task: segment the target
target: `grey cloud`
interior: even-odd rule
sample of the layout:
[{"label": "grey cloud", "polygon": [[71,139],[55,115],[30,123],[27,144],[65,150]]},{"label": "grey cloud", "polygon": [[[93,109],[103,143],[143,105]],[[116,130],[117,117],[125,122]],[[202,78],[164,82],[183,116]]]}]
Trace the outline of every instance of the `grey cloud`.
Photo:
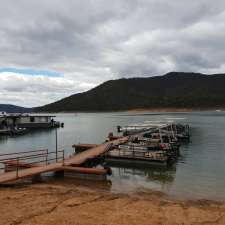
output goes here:
[{"label": "grey cloud", "polygon": [[[139,0],[121,1],[89,0],[85,1],[71,0],[64,1],[58,0],[25,0],[17,1],[10,0],[1,2],[0,39],[0,67],[29,67],[33,68],[58,71],[64,74],[65,81],[73,81],[72,85],[65,85],[63,81],[56,84],[52,80],[39,83],[33,79],[29,79],[30,88],[26,87],[24,91],[29,94],[33,90],[44,94],[39,96],[38,104],[47,103],[73,93],[84,91],[91,87],[109,79],[114,79],[122,77],[159,75],[172,70],[202,72],[224,72],[225,66],[224,58],[225,19],[225,2],[221,0],[216,1],[204,0],[195,1]],[[4,91],[18,103],[20,98],[16,98],[14,93],[22,90],[20,84],[5,83]],[[29,104],[34,105],[35,96],[31,93]],[[56,85],[54,88],[52,82]]]}]

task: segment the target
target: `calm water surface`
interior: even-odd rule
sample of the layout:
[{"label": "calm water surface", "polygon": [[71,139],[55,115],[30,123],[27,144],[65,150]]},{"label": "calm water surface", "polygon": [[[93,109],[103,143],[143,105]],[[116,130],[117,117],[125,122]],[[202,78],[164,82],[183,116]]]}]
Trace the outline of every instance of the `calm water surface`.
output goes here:
[{"label": "calm water surface", "polygon": [[[145,121],[173,120],[177,122],[190,123],[192,135],[191,143],[181,146],[181,156],[178,161],[173,167],[165,169],[161,168],[146,168],[142,169],[128,168],[113,168],[113,175],[107,179],[112,181],[111,191],[116,192],[123,192],[134,191],[142,189],[152,189],[162,191],[173,197],[181,198],[196,199],[204,198],[218,200],[225,200],[225,112],[195,112],[193,113],[89,113],[67,114],[58,114],[55,119],[65,123],[64,128],[58,129],[58,144],[60,149],[65,149],[68,155],[72,153],[72,144],[81,142],[84,143],[100,143],[104,141],[108,133],[112,130],[116,135],[116,125],[127,125],[133,123],[141,123]],[[0,139],[0,152],[4,153],[28,150],[47,148],[51,150],[55,150],[55,130],[40,131],[20,136]]]}]

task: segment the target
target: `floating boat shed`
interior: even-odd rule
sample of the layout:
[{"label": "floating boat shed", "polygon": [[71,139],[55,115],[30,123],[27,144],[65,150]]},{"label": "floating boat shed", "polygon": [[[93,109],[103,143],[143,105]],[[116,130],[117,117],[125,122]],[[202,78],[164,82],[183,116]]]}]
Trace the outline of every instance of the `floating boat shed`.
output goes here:
[{"label": "floating boat shed", "polygon": [[15,129],[19,130],[26,129],[45,128],[50,128],[59,127],[60,125],[60,123],[54,120],[54,117],[56,116],[46,115],[24,114],[8,114],[2,113],[0,116],[0,134],[9,134],[15,130]]}]

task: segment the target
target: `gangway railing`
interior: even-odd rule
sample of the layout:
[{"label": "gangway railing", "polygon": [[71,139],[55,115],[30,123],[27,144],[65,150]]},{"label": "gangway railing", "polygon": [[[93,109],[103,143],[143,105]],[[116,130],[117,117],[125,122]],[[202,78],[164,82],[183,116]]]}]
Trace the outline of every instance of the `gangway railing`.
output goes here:
[{"label": "gangway railing", "polygon": [[16,177],[19,177],[19,171],[25,169],[33,167],[48,165],[52,162],[58,162],[60,161],[64,163],[65,156],[64,155],[64,150],[58,150],[56,154],[56,151],[50,151],[47,149],[39,149],[41,150],[37,150],[18,152],[12,153],[0,154],[0,173],[6,173],[12,171],[16,171]]}]

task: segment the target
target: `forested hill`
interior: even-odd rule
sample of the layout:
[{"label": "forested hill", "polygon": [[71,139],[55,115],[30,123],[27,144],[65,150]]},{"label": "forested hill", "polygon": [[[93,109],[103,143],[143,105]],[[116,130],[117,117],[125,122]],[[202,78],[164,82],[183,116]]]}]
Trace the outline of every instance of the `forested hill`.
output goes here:
[{"label": "forested hill", "polygon": [[14,105],[8,104],[0,104],[0,112],[15,113],[27,113],[32,112],[32,109],[30,108],[26,108]]},{"label": "forested hill", "polygon": [[142,108],[150,109],[157,108],[207,108],[225,107],[225,74],[206,75],[197,73],[192,73],[172,72],[165,75],[145,78],[135,78],[112,80],[106,82],[86,92],[75,94],[50,104],[35,109],[36,111],[55,112],[89,111],[109,111],[126,110]]}]

